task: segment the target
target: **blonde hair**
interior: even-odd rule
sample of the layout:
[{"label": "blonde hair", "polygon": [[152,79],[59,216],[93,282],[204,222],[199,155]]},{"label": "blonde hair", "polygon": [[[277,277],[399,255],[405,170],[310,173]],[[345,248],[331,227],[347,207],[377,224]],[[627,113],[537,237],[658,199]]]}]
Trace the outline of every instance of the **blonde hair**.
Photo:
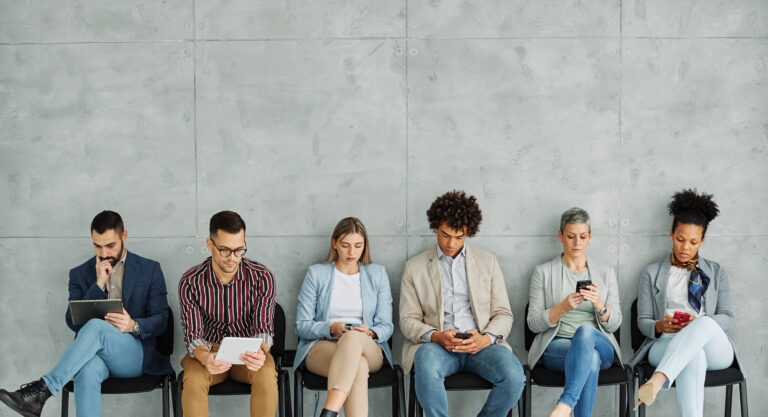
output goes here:
[{"label": "blonde hair", "polygon": [[339,242],[344,237],[350,234],[360,234],[364,240],[364,249],[359,261],[365,265],[370,264],[371,260],[367,232],[362,222],[358,219],[354,217],[347,217],[338,222],[334,229],[328,255],[325,262],[335,262],[339,256],[333,245],[333,241]]}]

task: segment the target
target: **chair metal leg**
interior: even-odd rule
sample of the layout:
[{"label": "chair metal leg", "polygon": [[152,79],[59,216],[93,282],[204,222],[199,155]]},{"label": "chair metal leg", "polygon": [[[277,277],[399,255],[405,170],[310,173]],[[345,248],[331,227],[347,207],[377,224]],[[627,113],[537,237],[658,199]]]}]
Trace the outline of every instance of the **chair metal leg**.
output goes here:
[{"label": "chair metal leg", "polygon": [[400,382],[397,377],[396,377],[391,388],[391,399],[392,417],[400,417],[399,398],[399,388]]},{"label": "chair metal leg", "polygon": [[300,369],[294,372],[294,411],[297,417],[303,417],[303,380]]},{"label": "chair metal leg", "polygon": [[62,394],[61,413],[61,417],[68,417],[68,413],[69,395],[68,391],[64,389],[62,389],[61,394]]},{"label": "chair metal leg", "polygon": [[290,389],[291,389],[289,373],[286,371],[284,371],[284,385],[285,401],[286,417],[292,417],[292,410],[291,393]]},{"label": "chair metal leg", "polygon": [[405,380],[403,371],[401,367],[397,366],[395,370],[398,381],[398,417],[406,417],[405,396]]},{"label": "chair metal leg", "polygon": [[284,379],[284,374],[279,371],[277,380],[278,388],[278,398],[279,396],[278,405],[278,413],[279,417],[285,417],[285,394],[284,389],[285,385],[283,381]]},{"label": "chair metal leg", "polygon": [[524,409],[525,407],[524,413],[526,417],[531,417],[532,407],[532,385],[530,371],[526,367],[525,371],[526,379],[526,385],[524,391],[525,398],[524,405]]},{"label": "chair metal leg", "polygon": [[413,374],[410,374],[409,379],[409,397],[408,402],[409,400],[408,411],[408,417],[415,417],[415,411],[416,413],[415,406],[416,398],[414,383],[414,378]]},{"label": "chair metal leg", "polygon": [[731,417],[732,408],[733,388],[733,384],[730,384],[726,386],[725,410],[725,414],[724,412],[725,417]]},{"label": "chair metal leg", "polygon": [[176,384],[176,389],[174,394],[176,398],[177,406],[176,410],[177,414],[174,417],[183,417],[183,405],[181,399],[182,399],[183,385],[183,379],[184,371],[181,371],[177,377]]},{"label": "chair metal leg", "polygon": [[740,399],[741,411],[741,417],[748,417],[749,415],[748,409],[747,390],[746,381],[742,380],[739,384]]},{"label": "chair metal leg", "polygon": [[163,417],[170,417],[170,407],[169,403],[170,391],[170,384],[169,377],[167,374],[164,379],[162,388],[163,408]]},{"label": "chair metal leg", "polygon": [[619,387],[620,394],[619,397],[619,417],[626,417],[627,399],[627,393],[628,389],[627,384],[621,384]]}]

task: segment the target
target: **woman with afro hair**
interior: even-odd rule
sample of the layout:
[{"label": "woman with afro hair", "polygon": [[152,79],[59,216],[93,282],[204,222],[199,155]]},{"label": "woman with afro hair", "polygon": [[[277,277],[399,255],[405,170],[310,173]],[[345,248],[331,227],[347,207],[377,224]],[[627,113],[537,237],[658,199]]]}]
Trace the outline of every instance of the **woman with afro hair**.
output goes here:
[{"label": "woman with afro hair", "polygon": [[660,390],[667,389],[676,381],[678,402],[684,417],[703,417],[705,371],[725,369],[733,363],[735,353],[732,343],[726,333],[733,319],[729,281],[726,272],[718,263],[699,256],[699,249],[703,242],[708,225],[720,212],[711,195],[688,189],[675,194],[668,206],[670,214],[674,217],[670,234],[672,249],[670,255],[646,268],[639,282],[637,307],[638,311],[637,326],[646,338],[630,363],[632,367],[646,358],[656,369],[653,375],[638,391],[638,406],[643,403],[651,406]]}]

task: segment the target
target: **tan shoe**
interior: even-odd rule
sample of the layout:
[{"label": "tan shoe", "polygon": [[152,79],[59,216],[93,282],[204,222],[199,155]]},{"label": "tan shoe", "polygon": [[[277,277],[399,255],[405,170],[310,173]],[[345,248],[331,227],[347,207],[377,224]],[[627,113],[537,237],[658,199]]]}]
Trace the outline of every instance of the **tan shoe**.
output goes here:
[{"label": "tan shoe", "polygon": [[644,384],[638,389],[638,401],[634,409],[635,410],[643,403],[648,406],[652,405],[654,402],[657,394],[659,390],[652,382],[649,381]]}]

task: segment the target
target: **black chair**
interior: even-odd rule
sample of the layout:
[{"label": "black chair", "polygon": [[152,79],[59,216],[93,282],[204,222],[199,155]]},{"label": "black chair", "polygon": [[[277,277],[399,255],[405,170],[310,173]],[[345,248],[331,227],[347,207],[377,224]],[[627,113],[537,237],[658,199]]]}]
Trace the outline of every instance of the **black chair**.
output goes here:
[{"label": "black chair", "polygon": [[[713,387],[726,386],[725,417],[730,417],[732,409],[733,387],[735,384],[739,384],[741,411],[742,417],[749,417],[746,380],[735,357],[730,367],[722,370],[710,371],[706,371],[705,382],[705,387]],[[635,299],[631,308],[631,332],[632,346],[633,350],[638,350],[645,338],[637,326],[637,299]],[[655,367],[650,364],[645,358],[635,366],[635,373],[638,378],[638,386],[646,382],[655,371]],[[639,417],[645,417],[645,403],[639,407]]]},{"label": "black chair", "polygon": [[[101,386],[101,390],[102,394],[127,394],[149,392],[159,388],[162,389],[163,401],[163,408],[162,413],[163,417],[170,417],[169,404],[169,400],[171,396],[171,389],[172,385],[175,381],[175,371],[172,371],[165,375],[149,375],[145,374],[141,376],[133,378],[109,378],[104,381]],[[168,323],[165,331],[157,337],[157,343],[156,348],[159,353],[166,356],[170,356],[173,351],[174,337],[174,322],[172,310],[169,307]],[[68,417],[69,393],[74,392],[74,383],[71,381],[66,384],[62,390],[61,417]],[[173,400],[173,407],[174,413],[179,408],[174,395]]]},{"label": "black chair", "polygon": [[[493,388],[493,384],[480,376],[472,373],[464,372],[459,372],[445,378],[444,383],[446,391],[462,391],[485,390],[489,390]],[[423,411],[415,391],[415,375],[413,367],[410,374],[409,401],[409,417],[423,417]],[[524,411],[524,395],[521,395],[517,405],[519,417],[523,417]],[[511,417],[513,413],[511,409],[507,416]]]},{"label": "black chair", "polygon": [[[282,369],[282,357],[285,351],[285,334],[286,324],[284,311],[280,305],[276,303],[274,317],[274,331],[273,344],[269,351],[273,357],[278,374],[278,415],[281,417],[291,417],[290,398],[290,388],[289,375],[287,370]],[[239,382],[231,379],[227,379],[221,383],[210,387],[208,396],[250,395],[251,391],[251,384]],[[183,412],[181,405],[181,395],[183,388],[183,376],[184,372],[182,370],[177,379],[175,393],[178,404],[176,417],[183,417]]]},{"label": "black chair", "polygon": [[[392,397],[391,404],[393,417],[398,417],[403,416],[405,406],[404,381],[403,371],[400,365],[394,365],[391,369],[385,362],[380,370],[369,374],[368,388],[378,388],[391,387],[392,391]],[[303,367],[294,370],[294,409],[297,417],[303,417],[303,391],[305,388],[313,391],[327,391],[327,378],[313,373]],[[391,336],[387,343],[392,349],[392,341]]]},{"label": "black chair", "polygon": [[[598,386],[620,385],[619,417],[629,417],[630,411],[629,405],[632,401],[634,390],[634,377],[631,368],[627,365],[615,361],[611,367],[599,372]],[[547,369],[543,366],[537,366],[532,369],[526,364],[525,369],[527,379],[525,393],[525,401],[526,417],[531,417],[532,389],[533,384],[545,387],[565,387],[565,373]],[[529,350],[536,336],[530,329],[527,323],[529,305],[526,305],[524,318],[525,324],[525,349]],[[613,333],[616,340],[620,345],[620,328]]]}]

